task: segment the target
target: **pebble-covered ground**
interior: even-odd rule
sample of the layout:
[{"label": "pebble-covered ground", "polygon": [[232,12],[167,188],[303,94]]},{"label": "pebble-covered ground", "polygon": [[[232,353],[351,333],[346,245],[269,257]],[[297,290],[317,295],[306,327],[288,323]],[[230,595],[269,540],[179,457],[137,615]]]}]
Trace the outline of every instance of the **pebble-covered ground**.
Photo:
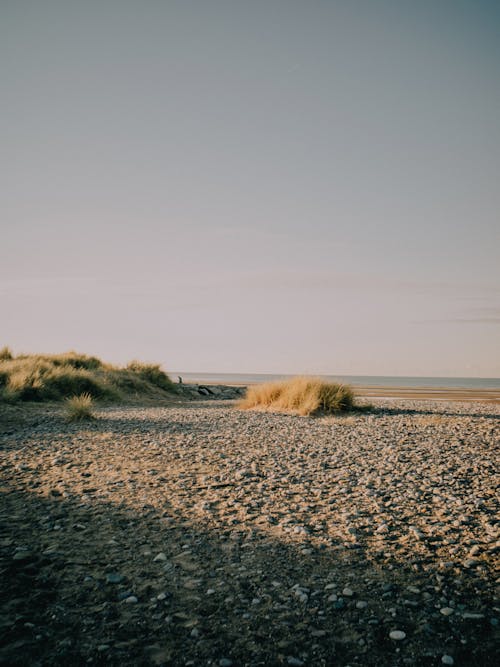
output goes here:
[{"label": "pebble-covered ground", "polygon": [[378,665],[495,665],[495,643],[500,615],[495,590],[499,546],[496,498],[500,407],[496,405],[395,401],[378,403],[376,412],[345,417],[304,418],[287,415],[238,411],[231,402],[199,402],[162,408],[111,408],[99,411],[99,420],[82,425],[68,424],[56,407],[31,411],[21,420],[4,420],[1,432],[0,579],[0,663],[8,665],[211,665],[217,667],[253,665]]}]

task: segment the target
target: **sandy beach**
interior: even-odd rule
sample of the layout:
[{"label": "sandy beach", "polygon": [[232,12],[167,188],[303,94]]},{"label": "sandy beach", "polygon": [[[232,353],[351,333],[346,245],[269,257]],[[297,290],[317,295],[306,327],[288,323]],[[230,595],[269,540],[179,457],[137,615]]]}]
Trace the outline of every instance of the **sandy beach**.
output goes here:
[{"label": "sandy beach", "polygon": [[342,417],[306,418],[280,414],[238,411],[232,401],[205,400],[175,403],[165,407],[101,408],[96,421],[81,425],[65,423],[60,408],[13,409],[0,420],[1,468],[1,663],[11,665],[209,665],[221,667],[248,665],[493,665],[499,614],[494,572],[499,560],[497,499],[500,407],[497,402],[375,399],[376,412]]},{"label": "sandy beach", "polygon": [[476,389],[441,387],[424,387],[418,388],[401,386],[395,387],[359,385],[355,387],[356,393],[360,396],[368,398],[388,398],[419,400],[457,401],[462,402],[481,402],[492,403],[500,405],[500,389]]}]

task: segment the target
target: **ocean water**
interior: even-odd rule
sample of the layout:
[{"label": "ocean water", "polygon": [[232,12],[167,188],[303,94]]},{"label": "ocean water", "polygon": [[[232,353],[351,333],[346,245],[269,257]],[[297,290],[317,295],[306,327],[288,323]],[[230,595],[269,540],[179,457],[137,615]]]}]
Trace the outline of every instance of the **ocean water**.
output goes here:
[{"label": "ocean water", "polygon": [[[486,378],[434,377],[388,376],[364,376],[322,375],[320,377],[328,381],[339,381],[353,385],[389,387],[436,388],[496,389],[500,389],[500,378]],[[286,379],[294,376],[292,375],[255,374],[171,372],[170,376],[175,382],[179,375],[187,382],[194,382],[202,384],[233,384],[246,385]]]}]

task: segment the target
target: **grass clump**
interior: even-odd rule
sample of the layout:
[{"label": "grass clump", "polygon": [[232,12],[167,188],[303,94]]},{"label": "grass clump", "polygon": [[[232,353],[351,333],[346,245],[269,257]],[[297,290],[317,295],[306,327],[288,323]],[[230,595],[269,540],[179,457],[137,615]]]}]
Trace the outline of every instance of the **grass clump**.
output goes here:
[{"label": "grass clump", "polygon": [[145,398],[152,400],[164,399],[167,392],[173,392],[175,387],[168,376],[162,371],[159,365],[151,365],[134,362],[124,369],[104,363],[99,358],[72,352],[54,355],[23,355],[13,356],[11,352],[4,349],[0,358],[0,402],[59,401],[75,396],[88,395],[95,400],[113,401],[118,402],[129,399],[136,401]]},{"label": "grass clump", "polygon": [[12,353],[9,347],[5,346],[2,348],[0,348],[0,361],[5,360],[11,360],[13,357]]},{"label": "grass clump", "polygon": [[72,422],[77,421],[92,420],[96,418],[92,411],[93,405],[93,401],[92,396],[88,393],[83,393],[77,396],[76,395],[66,399],[65,403],[67,419]]},{"label": "grass clump", "polygon": [[152,364],[145,364],[136,360],[133,360],[127,365],[126,370],[136,373],[139,377],[164,390],[173,390],[174,385],[168,375],[162,371],[160,365]]},{"label": "grass clump", "polygon": [[318,378],[302,377],[297,377],[286,381],[267,383],[249,387],[245,397],[240,403],[240,407],[244,409],[265,409],[288,412],[294,412],[302,415],[327,414],[345,412],[355,409],[355,398],[352,389],[347,385],[325,382]]}]

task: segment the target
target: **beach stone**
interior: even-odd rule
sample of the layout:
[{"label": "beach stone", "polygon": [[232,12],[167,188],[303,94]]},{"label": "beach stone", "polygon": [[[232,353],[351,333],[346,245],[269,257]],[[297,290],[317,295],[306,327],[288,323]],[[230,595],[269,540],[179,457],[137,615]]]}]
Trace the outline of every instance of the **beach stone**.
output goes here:
[{"label": "beach stone", "polygon": [[440,613],[445,616],[449,616],[453,614],[454,613],[454,609],[449,607],[442,607],[444,608],[440,608]]},{"label": "beach stone", "polygon": [[[376,399],[373,413],[313,418],[240,410],[222,401],[222,393],[190,402],[177,394],[166,405],[103,405],[100,423],[65,425],[56,407],[28,406],[51,412],[37,427],[16,427],[17,434],[1,435],[2,531],[0,549],[6,568],[4,586],[9,597],[3,627],[9,645],[0,650],[0,662],[15,664],[26,656],[42,656],[48,663],[92,660],[112,664],[130,663],[215,665],[234,654],[232,664],[287,664],[287,655],[311,667],[335,663],[386,665],[442,664],[443,649],[457,649],[456,664],[494,664],[496,619],[494,563],[499,552],[495,480],[500,404]],[[60,642],[81,624],[84,632],[77,648],[63,651]],[[12,562],[16,548],[34,553],[28,561]],[[407,628],[405,640],[388,638],[390,630]],[[60,488],[69,500],[51,497],[50,488]],[[53,458],[63,456],[69,463],[63,467],[50,465]],[[276,647],[268,642],[270,627],[276,627]],[[474,568],[463,567],[467,559],[478,560]],[[306,527],[310,533],[293,532],[296,525]],[[416,540],[411,525],[426,536]],[[107,575],[119,575],[115,587]],[[389,534],[374,532],[385,524]],[[189,636],[195,626],[200,638]],[[163,552],[169,559],[154,561]]]},{"label": "beach stone", "polygon": [[108,573],[106,576],[106,582],[110,584],[118,584],[123,582],[124,580],[124,576],[118,573]]},{"label": "beach stone", "polygon": [[165,553],[164,552],[160,552],[153,558],[153,562],[163,562],[167,561],[167,557]]},{"label": "beach stone", "polygon": [[404,640],[406,637],[406,633],[403,631],[398,630],[394,630],[389,633],[389,637],[393,640],[398,641]]},{"label": "beach stone", "polygon": [[441,659],[442,664],[447,665],[454,665],[454,660],[452,656],[445,654],[444,654]]}]

